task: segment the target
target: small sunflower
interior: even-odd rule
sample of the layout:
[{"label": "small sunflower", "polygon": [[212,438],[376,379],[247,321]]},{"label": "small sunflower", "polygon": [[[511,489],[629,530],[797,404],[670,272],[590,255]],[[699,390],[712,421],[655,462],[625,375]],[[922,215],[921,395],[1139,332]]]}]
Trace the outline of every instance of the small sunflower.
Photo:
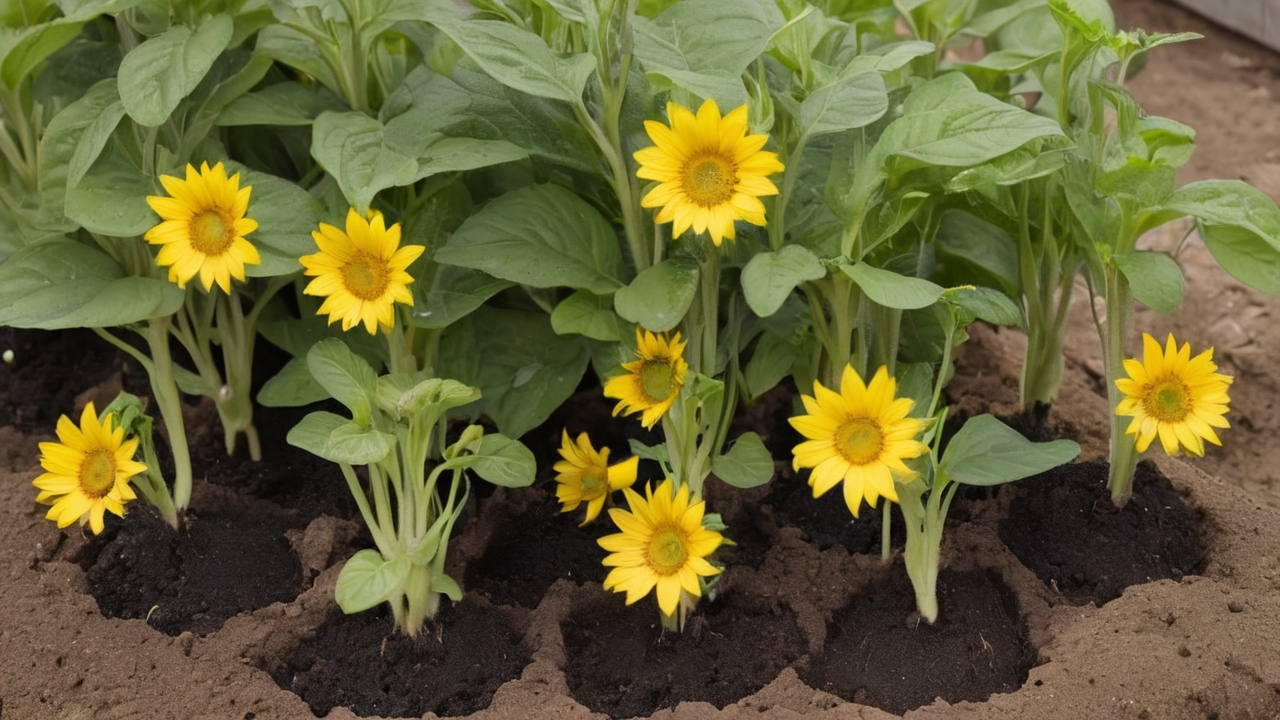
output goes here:
[{"label": "small sunflower", "polygon": [[1230,423],[1223,417],[1228,410],[1228,389],[1234,378],[1216,372],[1218,367],[1212,360],[1213,348],[1209,349],[1192,358],[1189,342],[1178,347],[1172,334],[1168,336],[1164,351],[1152,336],[1144,333],[1144,360],[1126,359],[1123,364],[1129,377],[1116,380],[1117,387],[1125,396],[1116,408],[1117,415],[1133,418],[1125,434],[1136,435],[1137,450],[1144,453],[1158,435],[1166,454],[1175,455],[1182,447],[1189,455],[1204,456],[1204,440],[1217,445],[1222,445],[1212,427],[1228,428]]},{"label": "small sunflower", "polygon": [[640,201],[644,208],[662,208],[655,219],[658,224],[673,222],[673,238],[691,228],[697,233],[709,232],[715,245],[720,246],[722,238],[735,239],[734,221],[741,219],[758,226],[766,225],[765,208],[759,197],[778,194],[777,187],[766,177],[785,169],[775,153],[760,150],[768,140],[768,135],[747,135],[748,110],[745,104],[722,117],[714,100],[706,100],[695,115],[690,109],[675,103],[667,103],[670,126],[654,121],[645,121],[647,133],[655,145],[636,152],[633,156],[641,166],[637,172],[638,178],[660,182]]},{"label": "small sunflower", "polygon": [[815,497],[819,497],[843,481],[845,502],[856,519],[864,499],[874,509],[881,495],[894,502],[899,501],[893,479],[910,480],[915,474],[902,461],[928,453],[928,447],[916,439],[925,427],[924,420],[907,417],[914,404],[910,398],[895,398],[896,382],[882,365],[868,385],[851,366],[846,366],[838,393],[814,382],[814,397],[800,396],[808,413],[788,420],[807,440],[794,447],[794,469],[813,468],[809,481]]},{"label": "small sunflower", "polygon": [[636,481],[639,458],[635,456],[612,466],[607,465],[610,449],[606,447],[598,451],[593,447],[586,432],[581,433],[575,442],[571,440],[566,431],[562,431],[562,446],[559,451],[563,459],[555,463],[557,488],[555,493],[563,506],[562,512],[572,512],[583,502],[587,502],[587,513],[582,525],[586,525],[597,518],[606,500],[612,492],[631,486]]},{"label": "small sunflower", "polygon": [[244,237],[259,227],[255,220],[246,217],[252,186],[239,187],[239,173],[227,178],[223,163],[217,163],[211,169],[206,161],[198,171],[189,163],[186,168],[186,179],[164,175],[159,178],[170,197],[148,196],[145,201],[164,221],[145,233],[144,238],[151,244],[161,245],[156,261],[159,266],[169,268],[168,279],[183,288],[197,273],[206,292],[216,282],[223,292],[231,294],[230,278],[245,281],[245,265],[260,264],[259,251]]},{"label": "small sunflower", "polygon": [[422,245],[400,246],[401,230],[399,223],[386,227],[382,213],[371,209],[367,220],[352,208],[347,215],[345,233],[337,227],[323,223],[312,235],[319,249],[318,253],[299,258],[306,276],[315,278],[304,288],[304,294],[326,297],[317,314],[328,314],[330,325],[341,319],[345,332],[361,323],[372,336],[380,326],[389,330],[394,325],[394,306],[397,302],[412,305],[414,299],[406,286],[414,281],[405,269],[426,250]]},{"label": "small sunflower", "polygon": [[682,356],[685,345],[678,331],[670,340],[637,327],[636,332],[638,360],[623,364],[624,373],[608,380],[603,389],[605,397],[619,399],[612,415],[642,412],[641,423],[646,428],[652,428],[671,407],[684,384],[688,366]]},{"label": "small sunflower", "polygon": [[683,484],[677,491],[669,478],[655,489],[651,486],[646,490],[647,499],[630,489],[623,489],[631,511],[611,508],[609,514],[621,532],[600,538],[597,544],[611,553],[602,563],[612,568],[603,584],[604,589],[627,593],[626,604],[630,605],[647,595],[656,585],[659,608],[667,617],[675,614],[682,592],[695,597],[701,597],[700,577],[716,575],[721,571],[705,559],[720,546],[723,536],[703,526],[705,503],[700,501],[691,504],[689,488]]},{"label": "small sunflower", "polygon": [[45,517],[63,528],[77,521],[83,523],[87,521],[93,534],[99,534],[104,528],[104,513],[108,510],[119,516],[124,516],[124,504],[135,499],[136,495],[128,483],[132,477],[147,470],[145,465],[133,460],[138,444],[138,438],[124,439],[124,428],[112,427],[113,415],[109,414],[104,422],[100,422],[92,402],[85,407],[78,427],[65,415],[59,419],[56,429],[59,442],[43,442],[39,444],[41,453],[40,462],[45,471],[32,482],[40,492],[35,501],[52,506]]}]

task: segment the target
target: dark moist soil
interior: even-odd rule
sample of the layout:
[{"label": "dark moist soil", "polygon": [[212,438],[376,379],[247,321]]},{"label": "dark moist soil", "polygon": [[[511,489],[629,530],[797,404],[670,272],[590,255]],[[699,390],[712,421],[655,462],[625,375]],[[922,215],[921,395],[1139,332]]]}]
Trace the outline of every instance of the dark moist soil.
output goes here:
[{"label": "dark moist soil", "polygon": [[626,607],[623,594],[602,595],[576,607],[561,626],[567,659],[565,673],[571,696],[590,709],[616,718],[645,716],[683,701],[702,701],[722,708],[760,690],[805,651],[804,638],[791,611],[765,600],[735,591],[713,602],[701,601],[697,614],[689,619],[684,633],[663,632],[652,596]]},{"label": "dark moist soil", "polygon": [[508,502],[488,511],[497,516],[497,527],[490,539],[483,555],[467,564],[464,586],[485,596],[495,603],[521,606],[528,609],[535,609],[548,589],[559,577],[578,582],[605,580],[606,570],[601,562],[607,554],[596,542],[599,537],[617,532],[605,509],[594,522],[584,527],[577,526],[585,516],[585,504],[570,513],[562,513],[553,492],[536,489],[529,491],[527,502],[521,502],[515,492],[508,496]]},{"label": "dark moist soil", "polygon": [[1108,467],[1103,461],[1066,465],[1018,483],[1006,519],[999,524],[999,537],[1031,571],[1074,604],[1093,602],[1099,606],[1120,596],[1128,586],[1167,578],[1176,580],[1199,571],[1206,549],[1198,533],[1204,522],[1203,513],[1189,509],[1179,494],[1150,462],[1138,464],[1131,500],[1121,509],[1116,509],[1106,486]]},{"label": "dark moist soil", "polygon": [[196,507],[179,533],[172,530],[151,507],[132,503],[122,521],[109,514],[104,534],[87,544],[80,554],[89,589],[104,616],[145,620],[153,627],[173,637],[187,630],[200,635],[215,631],[232,616],[274,603],[292,601],[301,590],[301,568],[284,534],[291,526],[279,513],[232,501],[212,503],[205,513]]},{"label": "dark moist soil", "polygon": [[531,658],[518,637],[494,610],[466,600],[459,604],[444,603],[436,619],[413,638],[394,630],[387,606],[353,615],[338,615],[301,644],[280,668],[266,668],[280,686],[299,695],[319,718],[336,706],[345,706],[360,716],[419,717],[430,711],[442,716],[467,715],[488,707],[498,686],[519,676]]},{"label": "dark moist soil", "polygon": [[809,685],[849,700],[899,714],[931,703],[938,696],[950,703],[986,701],[992,694],[1015,691],[1026,681],[1037,654],[1028,642],[1025,625],[1017,611],[1014,596],[994,572],[941,572],[938,581],[939,619],[933,626],[916,615],[914,593],[904,569],[896,562],[863,592],[833,614],[824,650],[797,673]]},{"label": "dark moist soil", "polygon": [[15,329],[0,327],[0,353],[11,349],[14,354],[12,363],[0,362],[0,426],[12,425],[24,433],[53,434],[58,417],[65,414],[78,422],[79,416],[75,412],[75,400],[80,393],[105,381],[125,367],[124,355],[88,329],[53,331]]}]

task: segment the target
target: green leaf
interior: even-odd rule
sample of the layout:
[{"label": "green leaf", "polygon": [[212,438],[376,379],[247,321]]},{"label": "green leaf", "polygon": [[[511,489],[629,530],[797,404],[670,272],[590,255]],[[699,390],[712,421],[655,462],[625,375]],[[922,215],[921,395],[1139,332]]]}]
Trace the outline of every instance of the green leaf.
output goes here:
[{"label": "green leaf", "polygon": [[592,339],[607,342],[617,342],[622,338],[623,323],[613,310],[613,299],[607,296],[602,296],[583,290],[574,293],[557,305],[550,316],[552,327],[558,335],[580,334]]},{"label": "green leaf", "polygon": [[359,551],[348,560],[340,572],[334,591],[335,600],[344,613],[351,614],[367,610],[389,599],[393,593],[401,589],[408,576],[411,565],[407,555],[401,555],[389,561],[384,559],[376,550],[366,549]]},{"label": "green leaf", "polygon": [[470,468],[483,479],[495,485],[506,487],[525,487],[531,485],[536,476],[536,463],[533,453],[520,442],[500,434],[485,434],[474,454],[475,459]]},{"label": "green leaf", "polygon": [[765,484],[774,476],[774,463],[771,455],[757,434],[753,432],[747,432],[737,438],[727,452],[712,459],[711,469],[714,474],[727,484],[740,488],[750,488]]},{"label": "green leaf", "polygon": [[929,281],[913,277],[909,277],[890,271],[876,268],[864,262],[853,264],[841,264],[841,270],[855,282],[868,298],[885,307],[906,310],[920,309],[932,305],[943,294],[943,288]]},{"label": "green leaf", "polygon": [[919,40],[906,40],[881,46],[854,56],[840,74],[849,76],[868,72],[887,73],[897,71],[916,58],[932,54],[937,49],[933,43]]},{"label": "green leaf", "polygon": [[602,295],[611,293],[621,286],[624,269],[619,243],[613,227],[590,205],[572,192],[556,185],[544,184],[515,190],[494,200],[466,220],[434,256],[434,261],[481,270],[497,278],[534,287],[569,287],[588,290]]},{"label": "green leaf", "polygon": [[[435,329],[445,328],[483,305],[486,300],[505,289],[514,286],[511,282],[496,278],[486,273],[458,266],[441,264],[437,266],[434,279],[428,283],[419,281],[414,283],[415,299],[412,315],[414,326]],[[419,293],[426,291],[425,298]]]},{"label": "green leaf", "polygon": [[646,445],[637,439],[632,438],[628,441],[631,454],[645,460],[649,460],[660,463],[665,468],[670,465],[669,453],[665,443],[661,443],[657,445],[653,446]]},{"label": "green leaf", "polygon": [[1005,230],[967,212],[949,209],[943,215],[936,237],[936,252],[940,266],[946,270],[945,277],[952,282],[973,282],[997,286],[1011,296],[1019,293],[1020,284],[1017,261],[1017,245]]},{"label": "green leaf", "polygon": [[810,137],[864,127],[879,119],[887,112],[889,103],[888,96],[882,76],[874,72],[839,77],[834,83],[815,89],[800,105],[799,121],[802,135]]},{"label": "green leaf", "polygon": [[1010,105],[980,91],[962,73],[946,73],[916,88],[903,104],[903,115],[888,126],[877,143],[877,152],[892,159],[891,175],[897,175],[919,166],[967,167],[990,161],[1037,139],[1051,138],[1064,143],[1066,138],[1057,122]]},{"label": "green leaf", "polygon": [[1253,288],[1272,295],[1280,296],[1280,248],[1275,241],[1233,226],[1201,226],[1200,231],[1206,246],[1220,266],[1230,275]]},{"label": "green leaf", "polygon": [[771,36],[786,23],[775,3],[751,0],[728,3],[717,0],[684,0],[673,5],[651,21],[642,17],[633,17],[635,53],[649,75],[662,77],[700,97],[716,99],[724,113],[748,102],[741,76],[766,48]]},{"label": "green leaf", "polygon": [[339,92],[341,84],[327,60],[319,44],[303,33],[278,22],[267,26],[259,32],[255,48],[256,53],[267,56],[314,78],[334,92]]},{"label": "green leaf", "polygon": [[597,65],[591,53],[580,53],[564,57],[555,56],[540,36],[502,21],[488,20],[459,20],[434,17],[431,21],[454,41],[488,74],[506,86],[531,95],[572,103],[580,102],[587,81]]},{"label": "green leaf", "polygon": [[278,373],[266,381],[259,391],[256,399],[259,405],[266,407],[298,407],[330,398],[329,393],[315,381],[308,368],[305,357],[292,357]]},{"label": "green leaf", "polygon": [[629,285],[617,291],[615,295],[615,309],[619,316],[654,332],[664,332],[673,328],[683,319],[698,289],[699,272],[697,263],[687,258],[669,258],[639,273]]},{"label": "green leaf", "polygon": [[977,318],[996,325],[1015,327],[1023,327],[1023,315],[1021,307],[1005,294],[997,290],[979,286],[962,286],[948,289],[944,292],[943,297],[961,310],[960,322],[961,326],[969,325]]},{"label": "green leaf", "polygon": [[1059,440],[1043,443],[1033,443],[988,413],[970,419],[952,438],[939,465],[939,471],[954,481],[971,485],[990,486],[1022,479],[1072,461],[1080,452],[1079,445],[1072,440]]},{"label": "green leaf", "polygon": [[1174,192],[1163,204],[1163,211],[1157,215],[1153,224],[1168,221],[1180,215],[1190,215],[1198,220],[1206,246],[1224,270],[1244,283],[1269,294],[1280,295],[1280,210],[1269,196],[1243,182],[1224,180],[1207,180],[1188,184]]},{"label": "green leaf", "polygon": [[63,204],[68,184],[67,180],[71,161],[87,128],[95,124],[96,120],[120,101],[114,77],[102,80],[88,89],[83,96],[65,107],[50,120],[41,140],[39,155],[39,181],[41,202],[60,215],[63,211]]},{"label": "green leaf", "polygon": [[345,197],[360,213],[366,212],[376,193],[385,188],[409,185],[415,181],[418,167],[417,160],[387,146],[384,140],[382,123],[360,112],[330,112],[321,113],[313,123],[311,153],[325,170],[336,179]]},{"label": "green leaf", "polygon": [[159,223],[159,219],[147,204],[145,198],[154,192],[152,184],[115,146],[109,145],[76,186],[68,188],[65,198],[64,211],[67,217],[91,232],[114,237],[130,237],[140,235]]},{"label": "green leaf", "polygon": [[797,348],[792,342],[766,329],[759,338],[749,360],[743,369],[743,377],[749,397],[753,400],[757,399],[781,382],[791,371],[798,357]]},{"label": "green leaf", "polygon": [[52,329],[80,327],[114,327],[172,314],[181,307],[185,294],[173,284],[159,279],[127,276],[112,259],[96,248],[68,239],[55,239],[25,247],[0,264],[0,326]]},{"label": "green leaf", "polygon": [[480,389],[483,395],[475,411],[487,414],[504,434],[516,438],[539,425],[574,392],[585,370],[590,355],[583,338],[562,338],[555,334],[546,314],[494,309],[485,306],[449,327],[441,337],[436,372]]},{"label": "green leaf", "polygon": [[233,161],[227,161],[227,173],[240,173],[240,187],[252,186],[247,216],[257,221],[260,226],[246,237],[259,251],[261,262],[257,265],[247,265],[245,269],[248,277],[271,277],[293,273],[301,269],[298,257],[316,252],[316,245],[311,234],[318,226],[325,212],[321,203],[296,184],[269,174],[248,168]]},{"label": "green leaf", "polygon": [[1132,253],[1113,255],[1111,259],[1126,277],[1136,299],[1158,312],[1167,313],[1172,312],[1180,306],[1184,292],[1185,283],[1181,267],[1165,253],[1148,251],[1137,251]]},{"label": "green leaf", "polygon": [[754,256],[743,269],[741,275],[742,290],[748,306],[760,317],[770,317],[779,310],[787,298],[801,282],[820,279],[826,276],[826,270],[816,256],[807,248],[797,245],[788,245],[775,252],[763,252]]},{"label": "green leaf", "polygon": [[215,121],[218,126],[246,126],[250,125],[295,126],[311,125],[317,116],[326,111],[339,111],[346,108],[345,103],[325,87],[318,84],[310,86],[294,81],[287,81],[268,86],[259,91],[241,96],[233,101],[222,110]]},{"label": "green leaf", "polygon": [[48,22],[21,29],[6,28],[0,29],[0,57],[4,57],[0,64],[0,79],[6,87],[14,89],[42,63],[76,37],[85,23],[85,19],[57,18]]},{"label": "green leaf", "polygon": [[481,397],[480,390],[450,379],[425,376],[424,370],[413,374],[401,373],[380,376],[377,380],[376,401],[380,409],[399,420],[406,419],[413,420],[424,417],[430,422],[434,422],[443,412],[472,403]]},{"label": "green leaf", "polygon": [[349,420],[329,412],[314,412],[309,414],[289,431],[286,439],[288,443],[329,461],[354,465],[366,465],[380,462],[390,454],[396,445],[395,436],[370,428],[364,428]]},{"label": "green leaf", "polygon": [[179,103],[196,88],[231,39],[234,23],[230,16],[218,15],[205,20],[194,33],[186,25],[174,25],[161,35],[147,40],[127,54],[121,62],[118,75],[120,96],[130,117],[143,126],[156,127],[166,121]]},{"label": "green leaf", "polygon": [[352,352],[341,340],[327,339],[316,343],[307,354],[307,366],[315,380],[335,399],[351,411],[356,424],[364,428],[369,424],[377,387],[377,377],[373,368],[364,360]]}]

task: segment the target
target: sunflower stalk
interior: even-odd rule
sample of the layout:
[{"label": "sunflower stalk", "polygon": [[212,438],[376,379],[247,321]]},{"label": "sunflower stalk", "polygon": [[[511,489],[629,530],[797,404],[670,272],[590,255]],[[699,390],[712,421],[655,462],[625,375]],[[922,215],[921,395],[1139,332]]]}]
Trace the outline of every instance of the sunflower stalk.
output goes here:
[{"label": "sunflower stalk", "polygon": [[1105,328],[1098,328],[1103,337],[1105,375],[1111,428],[1110,434],[1108,484],[1114,505],[1118,508],[1123,507],[1132,496],[1132,485],[1139,454],[1134,441],[1125,431],[1129,420],[1116,413],[1123,396],[1115,381],[1126,376],[1124,365],[1126,343],[1133,318],[1133,298],[1127,279],[1115,264],[1108,264],[1105,271]]}]

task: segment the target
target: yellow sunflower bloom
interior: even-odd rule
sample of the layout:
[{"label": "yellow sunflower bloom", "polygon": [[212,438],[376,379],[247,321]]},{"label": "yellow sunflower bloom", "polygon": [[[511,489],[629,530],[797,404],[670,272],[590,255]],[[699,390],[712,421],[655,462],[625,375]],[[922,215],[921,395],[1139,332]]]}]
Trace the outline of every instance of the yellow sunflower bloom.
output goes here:
[{"label": "yellow sunflower bloom", "polygon": [[896,382],[882,365],[868,385],[849,365],[842,374],[840,393],[814,382],[814,396],[801,395],[802,401],[809,414],[790,418],[790,424],[808,440],[794,447],[794,469],[813,468],[809,481],[817,498],[843,481],[846,504],[856,519],[863,499],[874,509],[881,495],[893,502],[899,501],[893,479],[908,481],[916,475],[903,462],[928,452],[928,447],[917,439],[925,426],[924,420],[907,417],[915,403],[909,398],[895,398]]},{"label": "yellow sunflower bloom", "polygon": [[637,355],[642,359],[621,365],[626,372],[607,381],[602,389],[606,397],[620,400],[612,415],[642,413],[641,424],[646,428],[652,428],[673,405],[685,381],[688,366],[682,356],[685,345],[678,331],[670,340],[637,327]]},{"label": "yellow sunflower bloom", "polygon": [[701,597],[700,577],[716,575],[721,571],[705,559],[721,545],[722,534],[703,528],[705,504],[702,500],[691,504],[688,486],[683,485],[677,490],[668,478],[655,489],[651,486],[646,490],[647,499],[630,489],[624,490],[631,512],[612,507],[608,512],[621,532],[600,538],[597,543],[610,553],[602,563],[611,569],[603,584],[604,589],[627,593],[626,604],[630,605],[647,595],[656,585],[659,608],[666,616],[672,616],[677,609],[682,592],[695,597]]},{"label": "yellow sunflower bloom", "polygon": [[745,104],[722,117],[715,101],[706,100],[695,115],[690,109],[675,103],[667,103],[670,126],[654,121],[645,121],[647,133],[655,145],[636,152],[633,157],[639,163],[638,178],[660,182],[640,201],[644,208],[661,208],[654,220],[659,224],[673,222],[673,238],[691,228],[697,233],[709,232],[715,245],[719,246],[724,238],[735,239],[734,221],[740,219],[758,226],[766,225],[765,208],[759,197],[778,194],[777,187],[766,177],[785,169],[775,153],[760,150],[768,140],[768,135],[747,135],[748,110]]},{"label": "yellow sunflower bloom", "polygon": [[563,506],[561,512],[572,512],[583,502],[587,503],[586,517],[581,525],[586,525],[597,518],[610,494],[615,491],[629,487],[636,481],[639,458],[635,456],[612,466],[607,465],[610,449],[606,447],[598,451],[592,445],[586,432],[581,433],[575,442],[571,440],[566,431],[562,431],[562,446],[559,451],[563,459],[554,464],[557,485],[556,494]]},{"label": "yellow sunflower bloom", "polygon": [[380,326],[389,330],[394,325],[394,306],[396,302],[412,305],[413,299],[407,287],[414,279],[405,271],[426,249],[416,244],[400,247],[401,226],[397,223],[387,227],[381,213],[372,209],[367,220],[352,208],[347,215],[345,233],[337,227],[323,223],[312,234],[320,252],[299,258],[306,276],[315,278],[304,288],[304,294],[326,297],[317,314],[329,314],[329,325],[341,320],[344,332],[362,323],[372,336]]},{"label": "yellow sunflower bloom", "polygon": [[1117,406],[1116,415],[1134,418],[1125,433],[1136,436],[1137,451],[1144,453],[1158,435],[1166,454],[1175,455],[1182,447],[1189,455],[1204,456],[1204,440],[1217,445],[1222,445],[1213,428],[1228,428],[1230,423],[1223,417],[1228,410],[1229,399],[1227,391],[1234,378],[1216,372],[1218,367],[1212,360],[1213,348],[1209,349],[1192,358],[1189,342],[1178,348],[1171,333],[1163,350],[1152,336],[1144,333],[1144,360],[1126,359],[1123,364],[1129,377],[1116,380],[1117,387],[1126,396]]},{"label": "yellow sunflower bloom", "polygon": [[229,178],[221,161],[210,168],[206,161],[197,172],[193,165],[187,164],[185,180],[173,176],[161,175],[160,180],[170,197],[148,196],[146,202],[164,221],[147,231],[144,237],[151,244],[161,245],[157,258],[157,265],[169,268],[168,279],[183,288],[197,273],[206,292],[216,282],[223,292],[231,294],[230,278],[245,281],[245,265],[260,264],[259,251],[244,237],[259,227],[255,220],[246,217],[252,186],[239,187],[239,173]]},{"label": "yellow sunflower bloom", "polygon": [[77,521],[83,523],[87,521],[94,535],[102,532],[104,525],[104,512],[109,510],[118,516],[124,516],[124,504],[138,497],[128,483],[132,477],[147,470],[146,465],[133,460],[138,444],[138,438],[124,439],[124,429],[120,427],[111,428],[113,415],[108,415],[105,422],[100,422],[92,401],[85,407],[78,427],[65,415],[59,419],[56,429],[59,442],[43,442],[39,444],[41,465],[45,471],[32,482],[40,492],[35,501],[52,506],[45,517],[63,528]]}]

